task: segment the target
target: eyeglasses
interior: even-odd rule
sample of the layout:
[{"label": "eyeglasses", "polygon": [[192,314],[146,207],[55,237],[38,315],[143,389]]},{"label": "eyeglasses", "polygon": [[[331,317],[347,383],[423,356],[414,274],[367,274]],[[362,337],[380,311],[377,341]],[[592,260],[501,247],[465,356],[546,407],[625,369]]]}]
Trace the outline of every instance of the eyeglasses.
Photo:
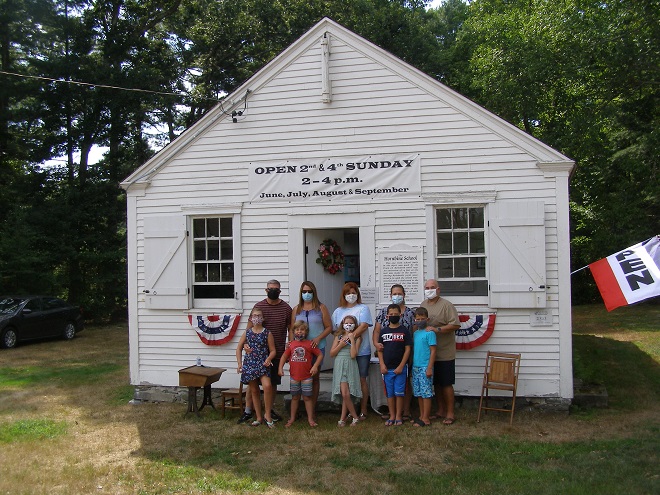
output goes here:
[{"label": "eyeglasses", "polygon": [[305,294],[313,294],[313,291],[311,290],[303,290],[302,293]]}]

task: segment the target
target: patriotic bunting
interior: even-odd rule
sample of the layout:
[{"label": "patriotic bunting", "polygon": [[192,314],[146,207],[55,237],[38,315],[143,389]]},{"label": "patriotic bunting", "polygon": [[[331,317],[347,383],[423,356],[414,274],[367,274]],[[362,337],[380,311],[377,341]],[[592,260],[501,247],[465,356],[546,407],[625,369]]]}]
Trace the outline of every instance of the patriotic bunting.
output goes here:
[{"label": "patriotic bunting", "polygon": [[194,328],[198,336],[203,343],[207,345],[221,345],[230,341],[233,337],[238,327],[241,315],[240,314],[230,315],[195,315],[189,314],[188,317],[190,323]]},{"label": "patriotic bunting", "polygon": [[496,316],[494,313],[489,315],[477,315],[473,316],[465,315],[459,315],[460,328],[455,331],[456,349],[461,350],[466,350],[474,348],[482,344],[488,340],[493,333]]}]

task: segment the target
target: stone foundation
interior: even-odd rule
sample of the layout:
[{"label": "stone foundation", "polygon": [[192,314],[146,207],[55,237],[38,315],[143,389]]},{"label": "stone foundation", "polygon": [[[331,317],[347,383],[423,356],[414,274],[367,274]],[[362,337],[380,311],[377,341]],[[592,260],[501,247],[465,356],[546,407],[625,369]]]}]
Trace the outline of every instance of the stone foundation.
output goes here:
[{"label": "stone foundation", "polygon": [[[569,408],[573,405],[583,408],[600,407],[608,407],[607,391],[604,386],[585,386],[576,379],[575,395],[574,400],[554,397],[517,397],[516,402],[516,411],[528,410],[542,412],[569,412]],[[135,387],[134,397],[131,403],[136,404],[147,402],[187,402],[187,387],[173,387],[142,385]],[[341,406],[332,402],[330,392],[320,392],[317,408],[318,412],[340,412]],[[479,397],[456,396],[456,409],[477,410],[479,405]],[[509,407],[511,399],[506,397],[492,397],[488,400],[493,407]],[[291,395],[283,393],[279,393],[283,398],[285,410],[290,410]],[[215,404],[220,403],[221,389],[212,389],[212,398]],[[304,411],[304,406],[301,400],[300,411]],[[197,395],[201,402],[202,391]]]}]

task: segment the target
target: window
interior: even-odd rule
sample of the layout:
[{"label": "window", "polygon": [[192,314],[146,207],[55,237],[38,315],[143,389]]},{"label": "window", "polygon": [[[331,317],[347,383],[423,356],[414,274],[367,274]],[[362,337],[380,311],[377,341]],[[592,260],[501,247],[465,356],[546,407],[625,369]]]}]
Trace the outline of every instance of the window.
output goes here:
[{"label": "window", "polygon": [[479,206],[472,207],[439,207],[435,209],[436,261],[436,271],[443,295],[450,295],[483,296],[488,294],[488,283],[486,276],[485,231],[484,208]]},{"label": "window", "polygon": [[192,218],[193,265],[193,298],[198,300],[221,299],[235,299],[235,282],[234,239],[233,217],[220,217]]}]

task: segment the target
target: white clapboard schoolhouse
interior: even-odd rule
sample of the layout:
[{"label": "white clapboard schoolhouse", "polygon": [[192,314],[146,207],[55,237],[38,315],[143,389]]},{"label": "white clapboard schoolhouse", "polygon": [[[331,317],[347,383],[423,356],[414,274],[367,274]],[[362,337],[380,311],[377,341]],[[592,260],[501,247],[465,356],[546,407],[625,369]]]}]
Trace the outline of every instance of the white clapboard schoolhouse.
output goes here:
[{"label": "white clapboard schoolhouse", "polygon": [[[178,386],[178,370],[195,363],[198,356],[205,365],[228,368],[215,387],[237,386],[235,350],[253,304],[265,298],[266,281],[277,278],[282,284],[282,299],[296,305],[302,280],[312,280],[331,313],[337,307],[342,284],[348,280],[357,282],[373,314],[388,303],[391,284],[404,284],[408,306],[415,307],[422,301],[425,278],[438,278],[442,295],[457,305],[463,324],[457,335],[456,392],[458,396],[479,396],[486,350],[522,353],[518,396],[567,404],[573,396],[569,256],[569,180],[573,161],[326,17],[173,142],[122,182],[127,194],[130,358],[131,383],[143,389]],[[344,269],[333,274],[316,262],[322,241],[333,240],[346,256]],[[222,345],[209,345],[208,339],[221,337]]]}]

